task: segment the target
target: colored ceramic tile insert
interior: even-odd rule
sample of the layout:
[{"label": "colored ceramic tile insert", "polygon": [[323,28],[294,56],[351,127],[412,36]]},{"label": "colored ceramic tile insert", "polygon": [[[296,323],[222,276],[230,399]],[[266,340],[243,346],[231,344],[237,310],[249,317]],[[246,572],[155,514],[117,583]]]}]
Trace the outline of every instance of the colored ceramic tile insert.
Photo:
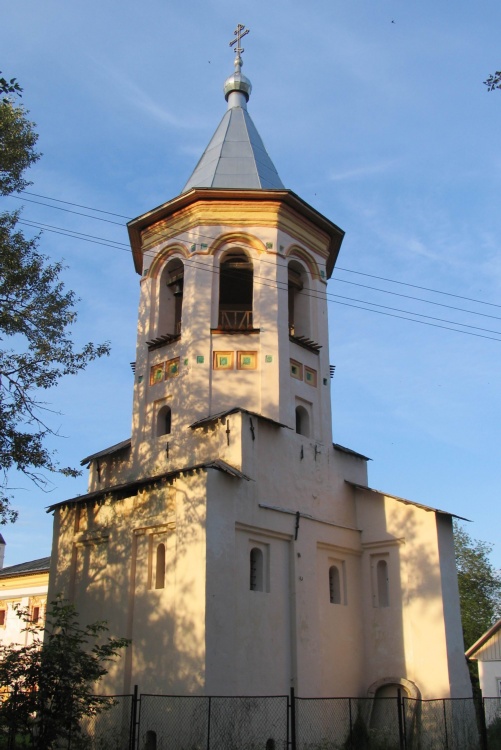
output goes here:
[{"label": "colored ceramic tile insert", "polygon": [[257,352],[253,351],[238,351],[237,354],[237,369],[253,370],[257,368]]},{"label": "colored ceramic tile insert", "polygon": [[214,352],[214,356],[213,365],[214,369],[223,370],[233,369],[234,365],[234,352],[230,351],[223,351],[219,352]]}]

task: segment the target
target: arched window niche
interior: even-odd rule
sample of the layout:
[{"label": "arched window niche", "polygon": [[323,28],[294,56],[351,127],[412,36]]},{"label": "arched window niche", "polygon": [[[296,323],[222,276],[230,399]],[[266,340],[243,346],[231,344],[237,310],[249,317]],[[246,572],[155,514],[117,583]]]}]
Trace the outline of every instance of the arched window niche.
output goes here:
[{"label": "arched window niche", "polygon": [[160,336],[166,335],[177,336],[181,335],[181,325],[184,284],[184,263],[178,258],[173,258],[167,262],[160,276],[159,301],[157,335]]},{"label": "arched window niche", "polygon": [[166,557],[165,552],[165,545],[162,543],[158,545],[156,550],[155,573],[155,589],[163,589],[165,586],[165,561]]},{"label": "arched window niche", "polygon": [[243,250],[235,249],[226,253],[221,262],[219,272],[219,292],[218,329],[233,331],[253,330],[253,266],[251,260]]},{"label": "arched window niche", "polygon": [[330,603],[335,604],[341,604],[341,578],[339,569],[336,565],[332,565],[329,569],[329,593]]},{"label": "arched window niche", "polygon": [[391,676],[379,680],[371,685],[367,693],[368,698],[372,699],[372,704],[366,708],[370,709],[369,726],[376,736],[380,733],[388,746],[399,746],[400,740],[398,726],[394,726],[393,734],[388,732],[391,722],[388,721],[388,717],[397,713],[397,701],[406,698],[411,700],[406,703],[406,721],[407,731],[412,732],[412,727],[415,720],[416,711],[422,696],[420,691],[416,684],[405,678]]},{"label": "arched window niche", "polygon": [[309,275],[302,265],[302,264],[295,260],[291,260],[288,264],[288,315],[289,331],[291,335],[311,338],[310,304],[311,296],[311,292],[309,280]]},{"label": "arched window niche", "polygon": [[250,591],[264,591],[264,559],[262,550],[256,547],[253,547],[250,552]]},{"label": "arched window niche", "polygon": [[308,437],[310,436],[310,418],[309,414],[307,410],[304,406],[298,405],[295,410],[295,425],[296,433]]},{"label": "arched window niche", "polygon": [[170,405],[163,405],[159,410],[157,414],[156,429],[156,436],[168,435],[171,433],[172,423],[172,411]]}]

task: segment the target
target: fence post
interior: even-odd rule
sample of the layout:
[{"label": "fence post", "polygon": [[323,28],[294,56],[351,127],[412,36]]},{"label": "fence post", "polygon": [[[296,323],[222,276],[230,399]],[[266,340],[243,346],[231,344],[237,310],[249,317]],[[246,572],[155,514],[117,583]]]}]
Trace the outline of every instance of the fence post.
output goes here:
[{"label": "fence post", "polygon": [[443,699],[443,714],[444,718],[445,740],[445,750],[449,750],[448,733],[447,723],[446,706],[445,699]]},{"label": "fence post", "polygon": [[136,744],[137,713],[138,699],[138,686],[134,685],[134,691],[132,696],[131,709],[131,720],[130,733],[129,750],[135,750]]},{"label": "fence post", "polygon": [[486,720],[485,713],[485,699],[480,697],[478,700],[478,711],[476,711],[478,717],[480,732],[480,744],[481,750],[488,750],[488,740]]},{"label": "fence post", "polygon": [[399,744],[400,750],[405,750],[405,736],[403,724],[403,715],[402,692],[400,687],[397,692],[397,706],[398,718],[399,740]]},{"label": "fence post", "polygon": [[208,699],[208,708],[207,729],[207,750],[210,750],[210,743],[211,721],[211,696],[209,696]]},{"label": "fence post", "polygon": [[295,696],[295,692],[293,687],[291,687],[290,692],[290,704],[291,708],[290,713],[291,735],[291,750],[296,750],[296,711]]},{"label": "fence post", "polygon": [[71,696],[70,699],[69,721],[68,739],[68,743],[67,746],[68,750],[71,750],[72,738],[72,727],[73,701]]},{"label": "fence post", "polygon": [[408,738],[407,729],[407,722],[406,703],[406,699],[405,695],[402,695],[402,714],[403,722],[404,742],[404,746],[407,750],[407,736]]},{"label": "fence post", "polygon": [[349,721],[350,729],[349,733],[350,741],[350,747],[353,747],[353,730],[352,709],[352,699],[348,697],[349,715]]},{"label": "fence post", "polygon": [[290,700],[288,696],[286,696],[286,744],[285,746],[287,750],[288,750],[290,743]]},{"label": "fence post", "polygon": [[15,748],[16,726],[15,721],[17,701],[17,697],[18,689],[16,684],[13,690],[13,710],[10,706],[9,710],[8,733],[7,746],[7,750],[12,750]]}]

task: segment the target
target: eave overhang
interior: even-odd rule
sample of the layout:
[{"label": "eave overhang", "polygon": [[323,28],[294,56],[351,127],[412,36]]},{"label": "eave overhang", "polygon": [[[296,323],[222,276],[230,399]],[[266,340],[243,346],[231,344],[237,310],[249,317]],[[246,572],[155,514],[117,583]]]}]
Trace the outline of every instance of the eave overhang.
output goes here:
[{"label": "eave overhang", "polygon": [[372,459],[366,456],[346,447],[339,444],[333,443],[333,448],[338,451],[362,460],[367,461],[372,461]]},{"label": "eave overhang", "polygon": [[501,618],[496,623],[479,638],[465,653],[466,658],[476,660],[474,654],[489,641],[491,637],[497,633],[501,628]]},{"label": "eave overhang", "polygon": [[273,426],[281,428],[292,429],[291,427],[255,412],[239,407],[234,407],[234,408],[205,417],[191,424],[189,428],[193,429],[200,428],[224,419],[231,414],[240,413],[248,415]]},{"label": "eave overhang", "polygon": [[80,466],[86,466],[92,461],[97,459],[115,454],[128,449],[131,447],[131,437],[121,442],[83,458],[80,462]]},{"label": "eave overhang", "polygon": [[104,501],[107,496],[117,499],[138,495],[139,490],[159,484],[170,483],[181,475],[189,475],[210,469],[216,470],[235,478],[251,481],[250,477],[220,459],[213,460],[193,465],[188,465],[181,468],[160,474],[138,479],[130,482],[103,488],[87,494],[68,499],[52,505],[47,508],[45,512],[49,513],[55,510],[73,505],[98,503]]},{"label": "eave overhang", "polygon": [[471,520],[449,512],[430,506],[425,505],[408,499],[393,495],[389,493],[374,489],[367,486],[354,483],[348,480],[344,480],[347,484],[358,490],[364,491],[382,497],[387,497],[407,505],[411,505],[426,511],[431,512],[465,521],[469,521]]},{"label": "eave overhang", "polygon": [[238,189],[195,188],[130,221],[127,225],[136,273],[143,275],[142,233],[156,223],[165,221],[178,212],[200,201],[210,201],[215,203],[219,201],[258,202],[273,202],[278,203],[291,209],[310,222],[319,230],[326,235],[328,246],[328,256],[326,262],[326,276],[330,278],[336,262],[344,236],[344,231],[303,200],[292,191],[285,189]]},{"label": "eave overhang", "polygon": [[48,573],[50,568],[50,557],[44,557],[31,561],[7,567],[0,570],[0,580],[4,580],[9,578],[13,578],[31,576]]}]

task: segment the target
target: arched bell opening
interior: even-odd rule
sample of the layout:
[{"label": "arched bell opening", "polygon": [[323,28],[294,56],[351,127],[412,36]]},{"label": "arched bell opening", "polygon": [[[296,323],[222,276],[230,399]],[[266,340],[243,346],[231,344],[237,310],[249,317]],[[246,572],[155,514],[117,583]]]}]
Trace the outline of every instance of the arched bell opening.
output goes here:
[{"label": "arched bell opening", "polygon": [[178,258],[174,258],[167,263],[160,277],[159,306],[157,335],[162,336],[166,335],[177,336],[181,335],[181,327],[184,284],[184,263]]},{"label": "arched bell opening", "polygon": [[220,265],[219,278],[219,295],[218,328],[222,330],[233,331],[253,330],[253,266],[251,260],[244,251],[236,249],[226,253]]},{"label": "arched bell opening", "polygon": [[296,336],[310,338],[311,334],[310,305],[311,296],[310,279],[309,275],[300,262],[293,260],[288,263],[288,317],[289,331],[291,335]]}]

